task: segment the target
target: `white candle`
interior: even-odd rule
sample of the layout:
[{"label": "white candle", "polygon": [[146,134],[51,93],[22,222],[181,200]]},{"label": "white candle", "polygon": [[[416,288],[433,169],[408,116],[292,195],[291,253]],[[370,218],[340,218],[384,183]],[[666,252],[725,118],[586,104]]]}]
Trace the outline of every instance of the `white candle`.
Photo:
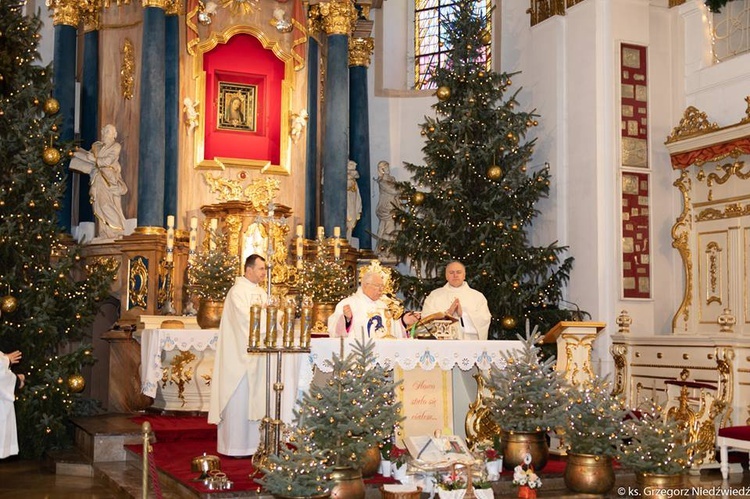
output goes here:
[{"label": "white candle", "polygon": [[333,235],[335,238],[339,238],[341,233],[340,232],[340,228],[339,226],[335,226],[333,230]]},{"label": "white candle", "polygon": [[323,239],[324,237],[324,227],[322,226],[318,226],[317,229],[317,239]]},{"label": "white candle", "polygon": [[303,235],[303,226],[302,224],[298,224],[296,227],[296,236],[298,237],[302,237]]},{"label": "white candle", "polygon": [[216,248],[215,233],[218,228],[218,219],[212,218],[210,222],[209,247],[210,251],[214,251]]},{"label": "white candle", "polygon": [[175,216],[173,215],[169,215],[167,218],[167,228],[174,228],[175,224]]},{"label": "white candle", "polygon": [[336,237],[334,240],[334,257],[335,259],[339,259],[341,254],[341,242],[340,238]]},{"label": "white candle", "polygon": [[214,231],[218,229],[218,219],[214,218],[213,217],[210,221],[210,228],[213,232]]},{"label": "white candle", "polygon": [[304,240],[302,236],[301,231],[302,226],[298,224],[297,229],[297,235],[295,243],[296,243],[296,253],[297,263],[296,265],[297,269],[301,269],[303,265],[304,249]]},{"label": "white candle", "polygon": [[175,222],[175,218],[172,214],[167,217],[167,229],[166,252],[166,262],[172,262],[173,260],[174,239],[175,233],[174,226]]}]

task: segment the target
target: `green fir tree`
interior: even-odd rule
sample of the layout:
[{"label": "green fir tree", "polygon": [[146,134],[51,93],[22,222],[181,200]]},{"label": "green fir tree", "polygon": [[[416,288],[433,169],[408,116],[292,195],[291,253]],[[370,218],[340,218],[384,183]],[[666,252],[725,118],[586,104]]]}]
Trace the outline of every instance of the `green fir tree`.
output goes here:
[{"label": "green fir tree", "polygon": [[596,376],[578,389],[569,390],[569,404],[567,408],[567,423],[565,427],[565,442],[571,452],[581,454],[614,456],[624,436],[624,422],[629,411],[624,408],[624,402],[612,393],[612,384],[607,379]]},{"label": "green fir tree", "polygon": [[535,327],[531,333],[527,322],[526,337],[518,337],[523,343],[522,349],[501,353],[506,362],[506,367],[502,369],[495,365],[492,366],[487,386],[493,395],[487,402],[493,418],[499,427],[506,431],[519,431],[524,432],[545,431],[562,426],[568,401],[565,392],[567,387],[561,375],[555,369],[555,360],[554,355],[542,361],[541,348],[537,346],[542,336]]},{"label": "green fir tree", "polygon": [[298,425],[308,433],[316,448],[325,451],[330,463],[336,466],[360,468],[362,455],[368,450],[391,438],[395,426],[402,419],[399,415],[401,404],[396,398],[395,390],[398,385],[393,378],[393,372],[375,363],[374,341],[355,340],[350,346],[351,352],[346,355],[334,355],[332,359],[333,370],[330,379],[325,384],[313,385],[303,398],[301,408],[297,414]]},{"label": "green fir tree", "polygon": [[77,246],[59,230],[57,214],[64,194],[66,177],[64,161],[71,150],[71,144],[56,143],[62,118],[58,112],[59,104],[52,97],[51,68],[38,65],[37,47],[41,22],[38,16],[24,16],[23,3],[16,0],[0,0],[0,291],[3,295],[0,322],[0,350],[5,351],[21,350],[23,358],[15,370],[26,375],[26,386],[19,391],[15,406],[21,456],[38,457],[46,450],[68,445],[72,440],[71,416],[91,413],[96,406],[80,393],[82,367],[94,363],[88,330],[102,299],[107,295],[116,269],[110,264],[85,265]]},{"label": "green fir tree", "polygon": [[549,166],[535,167],[531,162],[535,140],[526,140],[528,130],[538,124],[534,112],[516,111],[518,90],[509,93],[512,74],[492,72],[487,63],[490,39],[488,29],[492,12],[482,13],[476,0],[458,0],[451,15],[442,20],[441,32],[447,37],[440,40],[450,51],[446,61],[434,70],[431,79],[437,88],[438,101],[434,106],[436,117],[427,117],[420,130],[426,141],[424,149],[426,165],[405,164],[412,177],[411,181],[397,183],[404,205],[394,207],[393,215],[400,227],[393,241],[380,243],[385,249],[411,265],[418,275],[402,277],[401,290],[409,306],[419,306],[428,292],[444,284],[443,269],[450,260],[457,260],[466,265],[468,284],[486,296],[493,317],[490,329],[490,339],[512,339],[523,332],[524,319],[529,319],[545,332],[561,320],[572,320],[574,314],[558,306],[572,267],[573,257],[563,258],[567,248],[552,244],[536,247],[530,245],[527,233],[538,210],[534,207],[539,199],[548,195],[550,183]]},{"label": "green fir tree", "polygon": [[[223,302],[237,275],[239,256],[229,253],[227,238],[218,230],[208,230],[209,246],[197,255],[194,261],[188,268],[188,279],[196,294],[202,299],[207,300]],[[244,276],[244,261],[242,272]]]}]

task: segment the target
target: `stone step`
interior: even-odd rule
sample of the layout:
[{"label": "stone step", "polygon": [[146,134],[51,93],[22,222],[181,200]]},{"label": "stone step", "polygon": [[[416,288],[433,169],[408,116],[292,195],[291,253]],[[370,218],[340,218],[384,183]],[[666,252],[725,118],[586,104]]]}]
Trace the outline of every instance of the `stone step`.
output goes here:
[{"label": "stone step", "polygon": [[75,447],[93,463],[106,462],[117,462],[126,460],[124,445],[141,443],[143,439],[140,426],[127,419],[129,415],[115,414],[107,414],[97,416],[76,418],[72,420],[75,427]]}]

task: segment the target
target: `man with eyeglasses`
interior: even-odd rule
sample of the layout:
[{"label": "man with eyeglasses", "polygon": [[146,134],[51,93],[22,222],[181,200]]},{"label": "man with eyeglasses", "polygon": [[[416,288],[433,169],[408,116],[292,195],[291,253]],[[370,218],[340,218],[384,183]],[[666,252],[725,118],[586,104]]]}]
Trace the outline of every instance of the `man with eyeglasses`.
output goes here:
[{"label": "man with eyeglasses", "polygon": [[444,313],[459,320],[459,339],[472,339],[487,340],[491,317],[486,298],[481,292],[473,289],[465,282],[466,274],[465,266],[457,261],[452,261],[446,266],[445,275],[447,283],[443,286],[432,291],[424,301],[422,313],[425,317],[435,313]]},{"label": "man with eyeglasses", "polygon": [[[366,271],[361,278],[360,285],[355,293],[339,302],[328,321],[328,328],[330,337],[346,337],[350,334],[360,335],[363,331],[366,337],[381,338],[387,336],[389,332],[389,326],[386,322],[386,311],[388,304],[382,297],[384,287],[383,278],[379,271]],[[398,338],[406,338],[408,328],[419,320],[419,314],[414,312],[406,312],[403,316],[390,319],[390,334]]]}]

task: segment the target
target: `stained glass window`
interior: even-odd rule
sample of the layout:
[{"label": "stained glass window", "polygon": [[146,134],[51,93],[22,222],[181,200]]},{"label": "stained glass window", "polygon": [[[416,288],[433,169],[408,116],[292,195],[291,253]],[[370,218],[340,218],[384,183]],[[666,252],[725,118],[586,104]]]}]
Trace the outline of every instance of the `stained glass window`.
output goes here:
[{"label": "stained glass window", "polygon": [[[451,48],[447,43],[446,22],[450,21],[456,4],[456,0],[415,0],[415,89],[426,89],[435,88],[435,84],[430,80],[432,69],[438,65],[443,66],[448,59]],[[473,5],[477,15],[485,16],[490,6],[490,0],[476,0]],[[484,52],[486,65],[490,64],[490,48],[488,45]],[[491,34],[492,28],[489,24],[488,29]]]}]

